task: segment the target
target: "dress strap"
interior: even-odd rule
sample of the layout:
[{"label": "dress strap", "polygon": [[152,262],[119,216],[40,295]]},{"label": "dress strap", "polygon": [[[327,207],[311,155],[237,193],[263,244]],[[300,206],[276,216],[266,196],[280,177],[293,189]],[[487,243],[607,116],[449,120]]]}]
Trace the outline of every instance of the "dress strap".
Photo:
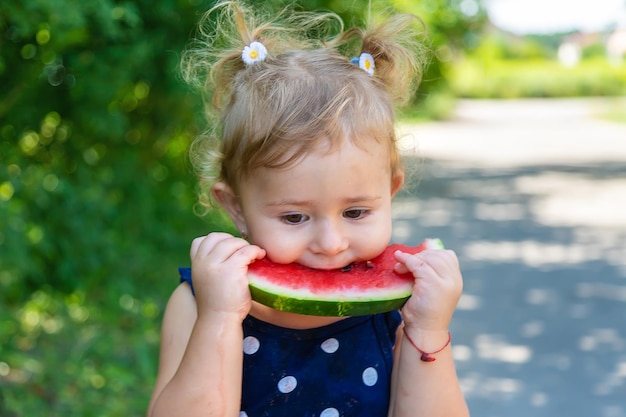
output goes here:
[{"label": "dress strap", "polygon": [[190,287],[193,295],[195,296],[195,293],[192,280],[191,268],[189,267],[179,267],[178,269],[180,276],[179,284],[180,283],[186,282]]}]

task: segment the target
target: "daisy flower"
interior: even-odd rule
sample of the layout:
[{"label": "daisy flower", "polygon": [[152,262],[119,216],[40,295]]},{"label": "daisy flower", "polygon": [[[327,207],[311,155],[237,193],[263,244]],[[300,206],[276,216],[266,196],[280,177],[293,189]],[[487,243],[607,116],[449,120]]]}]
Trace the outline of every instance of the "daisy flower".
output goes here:
[{"label": "daisy flower", "polygon": [[374,73],[375,65],[373,56],[368,53],[364,52],[360,54],[359,59],[359,67],[364,70],[369,74],[374,76]]},{"label": "daisy flower", "polygon": [[246,65],[251,65],[257,62],[264,61],[267,55],[267,50],[263,44],[257,41],[253,41],[247,46],[243,50],[242,55],[242,59]]}]

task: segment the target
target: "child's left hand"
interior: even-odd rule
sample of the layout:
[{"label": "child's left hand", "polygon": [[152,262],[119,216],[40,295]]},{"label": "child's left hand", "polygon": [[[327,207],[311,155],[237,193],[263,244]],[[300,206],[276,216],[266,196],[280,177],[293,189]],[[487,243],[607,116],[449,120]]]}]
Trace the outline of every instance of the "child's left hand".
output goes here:
[{"label": "child's left hand", "polygon": [[451,319],[462,292],[463,283],[459,264],[456,254],[451,250],[426,250],[413,255],[398,251],[394,254],[398,263],[395,267],[396,272],[401,273],[411,272],[415,278],[415,282],[413,286],[412,295],[402,309],[403,318],[406,326],[418,328],[424,330],[448,330]]}]

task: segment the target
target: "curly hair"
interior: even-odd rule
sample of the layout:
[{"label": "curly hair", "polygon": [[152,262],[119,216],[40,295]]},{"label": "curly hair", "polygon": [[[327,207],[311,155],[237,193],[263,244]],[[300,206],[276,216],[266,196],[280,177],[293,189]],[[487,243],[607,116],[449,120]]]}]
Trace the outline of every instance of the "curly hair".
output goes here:
[{"label": "curly hair", "polygon": [[[235,190],[238,183],[260,167],[276,168],[287,167],[324,143],[332,150],[348,139],[363,149],[372,139],[388,145],[392,176],[402,172],[396,141],[394,108],[410,100],[420,82],[428,50],[420,40],[424,30],[422,22],[415,16],[402,14],[388,16],[379,23],[345,30],[343,22],[336,14],[325,12],[305,12],[289,7],[277,14],[235,1],[225,1],[219,3],[205,14],[200,24],[198,36],[184,53],[181,66],[185,80],[200,88],[207,102],[206,113],[211,128],[197,139],[191,149],[191,157],[200,179],[200,204],[211,206],[210,187],[216,181],[223,181]],[[268,51],[267,59],[247,66],[242,59],[242,48],[254,41],[261,42]],[[369,53],[376,63],[373,77],[346,58],[363,52]]]}]

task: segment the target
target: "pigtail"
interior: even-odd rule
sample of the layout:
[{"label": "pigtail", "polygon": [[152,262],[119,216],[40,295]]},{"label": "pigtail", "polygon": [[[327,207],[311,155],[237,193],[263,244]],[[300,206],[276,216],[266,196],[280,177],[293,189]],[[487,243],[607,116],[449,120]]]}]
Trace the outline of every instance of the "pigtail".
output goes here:
[{"label": "pigtail", "polygon": [[269,56],[276,56],[288,50],[302,50],[320,47],[333,32],[341,32],[344,24],[335,13],[313,13],[296,10],[294,5],[286,7],[277,14],[273,11],[267,11],[257,5],[251,7],[242,2],[228,1],[221,1],[206,13],[201,20],[196,38],[183,54],[181,61],[181,71],[186,82],[201,89],[206,98],[211,97],[210,102],[215,110],[221,111],[231,94],[234,81],[238,73],[249,69],[242,59],[242,50],[254,42],[261,42],[268,52]]},{"label": "pigtail", "polygon": [[421,38],[425,31],[424,21],[413,15],[401,14],[389,17],[377,25],[371,23],[364,29],[356,27],[347,31],[338,39],[337,43],[353,42],[356,37],[360,42],[360,53],[367,53],[371,55],[375,64],[374,76],[383,84],[392,101],[397,105],[403,105],[410,101],[421,80],[427,60],[428,50]]},{"label": "pigtail", "polygon": [[184,52],[181,61],[181,72],[185,81],[200,90],[204,97],[206,101],[211,101],[213,106],[219,109],[219,104],[224,93],[228,90],[236,73],[244,69],[244,63],[240,60],[242,47],[251,42],[252,33],[248,28],[244,6],[228,1],[219,3],[203,15],[198,27],[197,35],[192,42]]}]

